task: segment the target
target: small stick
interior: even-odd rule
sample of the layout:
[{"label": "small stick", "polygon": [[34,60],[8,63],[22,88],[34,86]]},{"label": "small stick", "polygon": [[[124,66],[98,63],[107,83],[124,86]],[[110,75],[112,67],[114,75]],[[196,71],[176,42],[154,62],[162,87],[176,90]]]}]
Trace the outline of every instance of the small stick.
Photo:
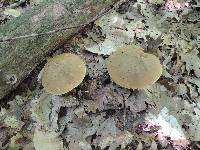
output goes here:
[{"label": "small stick", "polygon": [[87,23],[74,26],[68,27],[64,27],[55,29],[47,32],[39,33],[33,33],[28,35],[24,35],[15,37],[6,37],[0,38],[0,43],[13,40],[28,38],[39,36],[43,35],[47,35],[55,33],[60,31],[74,28],[83,27],[87,26],[88,25],[96,20],[102,16],[106,14],[112,10],[112,8],[110,9],[108,9],[101,13],[101,14],[94,18],[90,21]]},{"label": "small stick", "polygon": [[79,25],[70,27],[65,27],[52,30],[47,32],[41,33],[36,34],[36,33],[31,34],[27,35],[25,35],[14,37],[8,37],[0,38],[0,42],[4,42],[14,40],[27,38],[39,36],[43,35],[47,35],[58,32],[64,30],[75,28],[82,27],[87,25],[89,24],[83,24]]}]

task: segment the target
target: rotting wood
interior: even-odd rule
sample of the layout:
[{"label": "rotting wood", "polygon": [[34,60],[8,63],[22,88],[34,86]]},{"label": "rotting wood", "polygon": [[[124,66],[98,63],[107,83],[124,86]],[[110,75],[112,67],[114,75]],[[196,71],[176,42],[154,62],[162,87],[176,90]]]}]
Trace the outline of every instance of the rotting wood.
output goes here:
[{"label": "rotting wood", "polygon": [[[0,42],[0,100],[13,89],[17,87],[21,81],[27,77],[30,72],[40,63],[45,59],[46,54],[62,44],[71,36],[83,27],[82,24],[88,23],[101,14],[110,8],[110,6],[117,2],[119,0],[44,0],[44,2],[23,13],[22,15],[10,21],[5,24],[0,26],[0,39],[12,39],[12,37],[17,37],[25,35],[30,35],[39,34],[38,36],[31,36],[26,38],[22,38]],[[43,33],[57,29],[66,27],[77,26],[77,28],[72,28],[65,30],[59,30],[58,32],[54,32],[50,34],[41,34],[39,33]]]}]

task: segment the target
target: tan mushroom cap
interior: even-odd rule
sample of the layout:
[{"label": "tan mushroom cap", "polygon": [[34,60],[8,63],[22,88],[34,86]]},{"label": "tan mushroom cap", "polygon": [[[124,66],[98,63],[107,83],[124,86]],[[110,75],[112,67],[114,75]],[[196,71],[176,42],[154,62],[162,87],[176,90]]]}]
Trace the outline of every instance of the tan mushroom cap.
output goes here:
[{"label": "tan mushroom cap", "polygon": [[44,72],[42,78],[42,84],[47,92],[48,92],[55,95],[60,95],[66,93],[70,91],[74,88],[78,86],[83,80],[85,76],[86,72],[86,67],[84,61],[78,56],[74,54],[69,53],[65,53],[56,56],[48,60],[48,61],[44,68]]},{"label": "tan mushroom cap", "polygon": [[112,80],[121,86],[126,88],[133,89],[141,89],[147,86],[152,84],[158,80],[162,73],[162,67],[158,58],[154,55],[146,53],[144,53],[142,49],[136,48],[136,49],[131,46],[126,46],[118,49],[109,57],[107,64],[108,73],[110,74]]}]

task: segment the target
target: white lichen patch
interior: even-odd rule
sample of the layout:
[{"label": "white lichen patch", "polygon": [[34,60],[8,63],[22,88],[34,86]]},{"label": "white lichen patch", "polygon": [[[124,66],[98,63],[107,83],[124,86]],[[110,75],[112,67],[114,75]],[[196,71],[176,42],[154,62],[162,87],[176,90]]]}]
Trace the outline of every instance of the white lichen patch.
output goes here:
[{"label": "white lichen patch", "polygon": [[36,15],[32,16],[31,20],[33,24],[34,22],[34,24],[39,22],[45,17],[48,10],[49,9],[44,9],[43,11],[38,14],[34,14]]},{"label": "white lichen patch", "polygon": [[54,20],[57,20],[58,19],[66,13],[66,9],[60,4],[59,3],[54,5],[53,6],[52,11],[50,12]]},{"label": "white lichen patch", "polygon": [[20,125],[20,121],[15,118],[17,117],[13,116],[7,116],[4,120],[5,125],[8,127],[14,128],[18,128]]}]

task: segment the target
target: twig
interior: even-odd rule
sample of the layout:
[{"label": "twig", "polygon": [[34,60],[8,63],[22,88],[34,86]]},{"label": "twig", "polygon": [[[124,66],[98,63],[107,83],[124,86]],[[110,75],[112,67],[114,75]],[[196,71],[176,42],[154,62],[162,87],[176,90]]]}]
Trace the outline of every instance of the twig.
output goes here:
[{"label": "twig", "polygon": [[83,24],[79,25],[70,27],[65,27],[56,29],[46,32],[36,34],[36,33],[31,34],[27,35],[20,36],[16,37],[8,37],[0,38],[0,42],[4,42],[14,40],[28,38],[39,36],[52,34],[60,31],[74,28],[83,27],[89,24]]},{"label": "twig", "polygon": [[96,20],[102,16],[106,14],[112,10],[114,8],[110,8],[105,10],[101,13],[99,13],[101,14],[95,17],[90,21],[87,23],[73,26],[69,27],[64,27],[55,29],[47,32],[39,33],[33,33],[28,35],[24,35],[15,37],[6,37],[0,38],[0,43],[13,40],[28,38],[39,36],[52,34],[60,31],[71,29],[73,28],[84,27],[88,25]]}]

